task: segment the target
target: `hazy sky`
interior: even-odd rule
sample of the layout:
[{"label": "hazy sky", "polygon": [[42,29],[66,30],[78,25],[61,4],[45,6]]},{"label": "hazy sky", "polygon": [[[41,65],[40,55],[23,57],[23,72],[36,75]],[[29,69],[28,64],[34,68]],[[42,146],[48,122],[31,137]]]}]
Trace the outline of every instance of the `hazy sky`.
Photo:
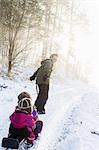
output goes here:
[{"label": "hazy sky", "polygon": [[90,78],[91,80],[92,81],[99,85],[99,1],[97,0],[84,0],[85,4],[86,13],[88,17],[89,21],[89,32],[85,34],[87,35],[84,37],[83,37],[85,45],[84,43],[84,53],[83,58],[85,55],[85,57],[87,61],[86,62],[91,68]]},{"label": "hazy sky", "polygon": [[[81,61],[85,68],[88,67],[89,69],[89,81],[90,79],[92,83],[93,82],[99,85],[99,0],[80,0],[80,10],[86,14],[88,21],[88,25],[86,25],[86,29],[81,29],[79,26],[74,29],[75,39],[74,47],[76,51],[76,54],[79,60]],[[68,45],[66,45],[66,41],[63,39],[67,38],[63,36],[61,40],[62,43],[63,41],[63,47],[65,47],[62,51],[62,53],[66,54],[66,49],[68,49]],[[78,0],[74,0],[75,3]]]}]

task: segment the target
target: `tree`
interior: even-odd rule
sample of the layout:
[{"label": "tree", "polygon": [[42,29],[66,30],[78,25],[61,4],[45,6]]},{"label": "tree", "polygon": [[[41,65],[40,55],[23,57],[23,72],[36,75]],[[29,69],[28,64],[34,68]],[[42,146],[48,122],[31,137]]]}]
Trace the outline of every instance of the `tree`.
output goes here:
[{"label": "tree", "polygon": [[[15,61],[20,54],[24,51],[26,47],[24,46],[23,48],[17,49],[18,47],[18,43],[20,39],[19,35],[22,34],[23,30],[26,30],[26,28],[28,24],[28,19],[29,21],[29,29],[31,26],[31,28],[35,27],[38,22],[40,21],[41,17],[39,14],[40,12],[39,4],[38,4],[37,0],[6,0],[0,0],[0,14],[1,22],[0,22],[7,31],[6,35],[8,40],[8,50],[7,48],[8,56],[8,75],[10,75],[11,71],[12,68],[15,62]],[[21,37],[23,38],[22,35]]]}]

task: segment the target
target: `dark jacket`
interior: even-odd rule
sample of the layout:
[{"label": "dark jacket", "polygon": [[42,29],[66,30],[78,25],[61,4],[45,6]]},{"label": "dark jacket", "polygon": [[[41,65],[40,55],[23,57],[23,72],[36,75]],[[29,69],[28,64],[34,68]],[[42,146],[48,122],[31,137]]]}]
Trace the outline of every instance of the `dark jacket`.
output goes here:
[{"label": "dark jacket", "polygon": [[49,84],[49,81],[53,66],[53,63],[51,59],[47,59],[43,61],[42,60],[41,65],[37,70],[30,78],[31,81],[35,79],[36,77],[36,84]]}]

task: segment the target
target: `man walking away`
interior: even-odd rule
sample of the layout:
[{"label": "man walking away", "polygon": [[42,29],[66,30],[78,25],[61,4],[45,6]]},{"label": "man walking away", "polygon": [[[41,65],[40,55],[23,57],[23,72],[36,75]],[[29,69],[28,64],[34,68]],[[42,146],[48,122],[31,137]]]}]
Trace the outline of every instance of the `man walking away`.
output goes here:
[{"label": "man walking away", "polygon": [[34,105],[36,106],[38,113],[39,114],[45,114],[45,105],[47,101],[48,97],[49,87],[49,82],[51,73],[53,68],[53,64],[56,62],[58,55],[56,54],[52,54],[49,59],[44,59],[46,60],[41,61],[41,65],[34,73],[30,78],[31,81],[36,79],[36,83],[38,87],[38,95]]}]

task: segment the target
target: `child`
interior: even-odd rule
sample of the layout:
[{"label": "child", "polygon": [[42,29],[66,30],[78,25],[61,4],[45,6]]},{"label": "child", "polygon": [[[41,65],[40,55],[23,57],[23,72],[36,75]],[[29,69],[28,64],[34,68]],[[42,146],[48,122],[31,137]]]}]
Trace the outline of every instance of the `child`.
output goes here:
[{"label": "child", "polygon": [[[42,129],[43,123],[40,119],[39,121],[39,119],[36,106],[34,105],[33,107],[32,116],[35,122],[36,126],[35,131],[34,129],[35,135],[35,139],[37,139],[38,135],[38,133],[40,133]],[[21,99],[26,97],[31,99],[32,101],[32,99],[29,93],[27,92],[21,92],[18,96],[18,104]],[[17,108],[17,107],[16,106],[16,108]]]},{"label": "child", "polygon": [[[42,129],[43,123],[41,120],[39,120],[37,109],[35,105],[33,107],[32,116],[35,122],[36,126],[35,131],[34,129],[35,135],[36,140],[38,136],[38,133],[40,133]],[[23,92],[19,94],[18,97],[18,104],[21,99],[26,97],[31,99],[32,101],[30,94],[27,92]],[[16,108],[18,109],[17,106]]]},{"label": "child", "polygon": [[[33,107],[32,116],[35,122],[36,126],[35,131],[34,129],[35,135],[36,140],[38,136],[38,133],[40,133],[43,125],[43,122],[40,120],[39,119],[37,109],[35,105]],[[27,92],[23,92],[19,94],[18,97],[18,104],[21,99],[26,97],[31,99],[31,97],[29,93]],[[18,109],[17,106],[16,108]]]},{"label": "child", "polygon": [[35,124],[37,123],[36,122],[32,115],[33,108],[31,102],[31,98],[26,97],[22,98],[24,97],[19,98],[21,96],[18,96],[18,105],[16,108],[15,112],[10,116],[10,119],[11,123],[9,129],[9,137],[15,138],[19,140],[19,142],[23,140],[24,139],[26,139],[28,144],[29,144],[29,147],[33,145],[34,140],[37,138],[38,134],[39,133],[41,132],[43,124],[41,120],[40,123]]},{"label": "child", "polygon": [[[31,99],[31,97],[29,93],[27,92],[23,92],[19,94],[18,97],[18,104],[21,99],[26,97]],[[33,110],[32,114],[33,118],[35,121],[35,122],[39,121],[37,109],[35,105],[33,106]],[[17,109],[17,106],[16,107]]]}]

